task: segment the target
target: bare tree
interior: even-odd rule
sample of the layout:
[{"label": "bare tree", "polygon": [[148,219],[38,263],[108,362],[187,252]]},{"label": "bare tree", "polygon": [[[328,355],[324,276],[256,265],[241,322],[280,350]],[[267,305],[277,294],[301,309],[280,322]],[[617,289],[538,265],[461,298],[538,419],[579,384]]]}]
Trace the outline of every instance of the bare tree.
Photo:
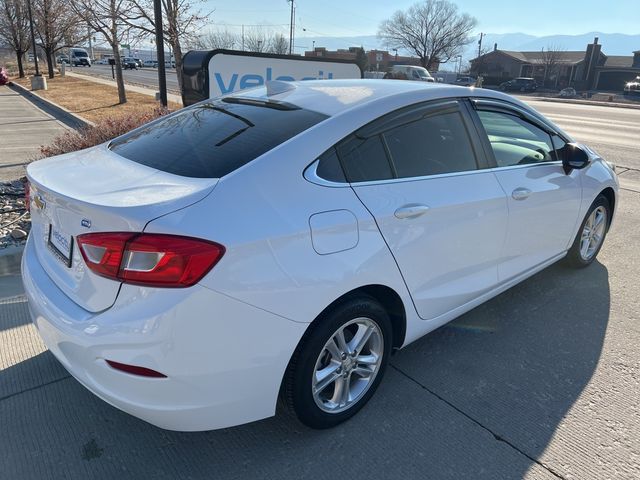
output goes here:
[{"label": "bare tree", "polygon": [[86,39],[86,26],[81,25],[77,16],[66,0],[32,0],[32,10],[36,33],[40,46],[46,55],[49,77],[54,79],[55,53],[61,49],[72,46]]},{"label": "bare tree", "polygon": [[119,103],[124,105],[127,101],[122,70],[122,65],[120,61],[120,46],[128,32],[130,27],[121,20],[122,16],[127,12],[130,7],[128,0],[72,0],[71,4],[73,8],[86,24],[87,24],[95,31],[101,33],[104,38],[111,47],[115,64],[116,80],[118,91]]},{"label": "bare tree", "polygon": [[269,40],[269,44],[268,51],[271,53],[283,55],[288,53],[288,41],[283,34],[279,33],[275,33]]},{"label": "bare tree", "polygon": [[237,34],[226,29],[222,30],[219,29],[215,30],[210,30],[199,36],[193,43],[196,48],[203,49],[234,49],[240,44],[240,40]]},{"label": "bare tree", "polygon": [[245,49],[251,52],[266,52],[269,48],[269,36],[263,28],[259,27],[253,27],[246,30],[244,37],[244,41]]},{"label": "bare tree", "polygon": [[[194,2],[190,0],[161,0],[163,13],[163,36],[173,49],[176,67],[179,71],[182,65],[182,45],[197,41],[198,32],[210,15],[210,13],[203,13],[195,8]],[[130,0],[131,9],[121,17],[128,25],[144,34],[155,35],[155,24],[153,0]],[[181,88],[182,77],[178,74],[178,83]],[[204,0],[195,0],[195,3],[204,3]]]},{"label": "bare tree", "polygon": [[550,78],[556,78],[559,72],[561,59],[565,49],[556,45],[550,45],[542,49],[541,56],[541,61],[544,68],[543,81],[543,85],[546,86],[547,80]]},{"label": "bare tree", "polygon": [[406,11],[396,11],[391,18],[382,22],[379,28],[378,36],[388,44],[392,49],[396,48],[406,50],[420,58],[422,66],[429,69],[438,62],[445,63],[455,57],[460,51],[462,47],[468,44],[473,40],[470,35],[478,22],[475,18],[465,13],[459,13],[456,5],[446,0],[426,0],[412,6]]},{"label": "bare tree", "polygon": [[23,56],[30,49],[29,26],[27,10],[27,6],[25,0],[0,0],[0,39],[4,41],[16,54],[20,79],[24,77]]}]

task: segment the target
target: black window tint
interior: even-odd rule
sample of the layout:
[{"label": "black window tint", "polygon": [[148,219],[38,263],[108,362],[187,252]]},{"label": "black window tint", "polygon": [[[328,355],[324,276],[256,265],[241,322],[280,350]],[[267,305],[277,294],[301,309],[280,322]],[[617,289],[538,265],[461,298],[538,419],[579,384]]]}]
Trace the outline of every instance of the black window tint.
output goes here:
[{"label": "black window tint", "polygon": [[568,149],[567,144],[560,136],[556,135],[552,135],[552,141],[557,160],[561,161],[568,160],[570,155]]},{"label": "black window tint", "polygon": [[392,160],[399,178],[422,176],[467,171],[477,169],[475,157],[461,114],[457,111],[429,116],[413,122],[395,128],[385,133],[384,137],[390,152]]},{"label": "black window tint", "polygon": [[383,145],[380,136],[377,135],[366,139],[361,139],[356,136],[352,137],[338,147],[338,153],[342,162],[348,182],[356,182],[382,180],[393,178],[393,174]]},{"label": "black window tint", "polygon": [[532,164],[556,160],[552,154],[553,148],[549,134],[536,126],[517,116],[501,112],[487,111],[477,111],[478,115],[488,136],[498,167],[517,165]]},{"label": "black window tint", "polygon": [[316,170],[316,174],[323,179],[335,182],[347,182],[341,165],[340,164],[335,148],[332,148],[320,156],[318,166]]},{"label": "black window tint", "polygon": [[111,150],[124,157],[141,164],[177,175],[201,178],[219,178],[231,172],[326,118],[323,114],[298,108],[259,104],[229,103],[219,100],[193,105],[163,119],[152,125],[146,126],[117,138],[110,145]]}]

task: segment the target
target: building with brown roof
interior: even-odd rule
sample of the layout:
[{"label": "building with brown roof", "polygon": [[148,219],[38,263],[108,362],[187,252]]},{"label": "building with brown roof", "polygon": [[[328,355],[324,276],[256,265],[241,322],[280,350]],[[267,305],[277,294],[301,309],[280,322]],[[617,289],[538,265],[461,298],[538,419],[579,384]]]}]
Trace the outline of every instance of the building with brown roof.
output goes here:
[{"label": "building with brown roof", "polygon": [[[412,65],[421,66],[420,59],[416,57],[398,55],[385,50],[371,50],[366,52],[368,63],[366,70],[386,72],[394,65]],[[332,51],[328,50],[324,47],[316,47],[311,51],[306,51],[304,55],[308,57],[321,57],[329,59],[340,59],[355,60],[358,51],[362,47],[351,47],[347,49],[340,49]],[[437,71],[440,64],[436,64],[432,70]]]},{"label": "building with brown roof", "polygon": [[546,51],[524,52],[499,50],[496,43],[493,51],[471,60],[471,74],[484,76],[486,85],[497,84],[515,77],[533,77],[541,85],[554,88],[561,88],[572,86],[579,90],[604,90],[621,91],[625,83],[640,75],[640,50],[633,52],[633,56],[608,56],[602,52],[597,36],[592,44],[587,45],[586,51]]}]

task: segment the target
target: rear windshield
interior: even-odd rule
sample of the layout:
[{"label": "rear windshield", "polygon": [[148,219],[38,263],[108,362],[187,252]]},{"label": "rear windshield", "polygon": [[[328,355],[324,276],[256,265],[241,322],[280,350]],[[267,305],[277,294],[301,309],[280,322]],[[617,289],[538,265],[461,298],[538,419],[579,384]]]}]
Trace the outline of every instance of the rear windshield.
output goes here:
[{"label": "rear windshield", "polygon": [[157,122],[119,137],[110,144],[110,149],[123,157],[144,165],[177,175],[199,178],[219,178],[233,171],[305,130],[327,118],[325,115],[286,104],[228,98],[203,102],[184,109]]}]

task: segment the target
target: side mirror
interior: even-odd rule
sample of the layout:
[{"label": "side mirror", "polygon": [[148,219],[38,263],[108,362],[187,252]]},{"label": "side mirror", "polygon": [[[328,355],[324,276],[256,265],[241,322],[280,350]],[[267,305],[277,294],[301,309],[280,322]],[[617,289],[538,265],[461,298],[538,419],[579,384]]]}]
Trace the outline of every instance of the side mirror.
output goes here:
[{"label": "side mirror", "polygon": [[582,169],[588,166],[590,162],[590,157],[585,147],[575,143],[568,143],[562,150],[563,164],[563,168],[566,174],[568,174],[575,169]]}]

